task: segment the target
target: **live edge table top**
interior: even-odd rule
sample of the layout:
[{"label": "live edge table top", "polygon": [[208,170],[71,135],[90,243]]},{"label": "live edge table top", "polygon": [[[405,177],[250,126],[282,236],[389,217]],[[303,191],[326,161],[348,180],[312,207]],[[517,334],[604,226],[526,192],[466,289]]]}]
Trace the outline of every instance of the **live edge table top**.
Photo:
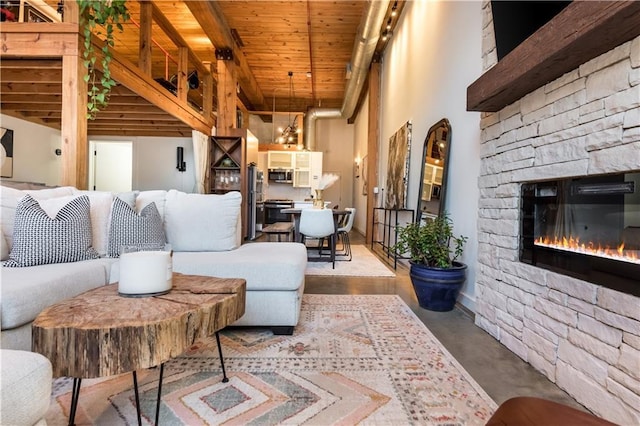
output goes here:
[{"label": "live edge table top", "polygon": [[93,378],[119,374],[156,366],[183,353],[197,340],[211,335],[240,318],[245,310],[246,283],[244,279],[228,279],[173,273],[173,288],[168,294],[141,298],[119,296],[117,283],[97,288],[51,306],[38,315],[32,326],[32,349],[48,358],[52,363],[54,377]]}]

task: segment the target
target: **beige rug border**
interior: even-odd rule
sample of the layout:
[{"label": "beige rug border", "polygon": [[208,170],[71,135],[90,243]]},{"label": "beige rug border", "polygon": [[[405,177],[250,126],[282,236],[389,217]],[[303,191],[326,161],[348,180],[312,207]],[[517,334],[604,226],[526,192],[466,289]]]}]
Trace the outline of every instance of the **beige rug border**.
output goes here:
[{"label": "beige rug border", "polygon": [[[388,271],[388,275],[351,275],[331,273],[332,270],[326,272],[330,273],[319,274],[315,271],[312,271],[312,273],[307,273],[305,269],[305,276],[323,277],[327,276],[342,277],[359,277],[382,278],[395,278],[397,275],[390,265],[387,264],[378,257],[375,252],[371,250],[368,244],[352,244],[352,249],[355,247],[361,247],[365,250],[382,266]],[[336,267],[342,263],[349,263],[348,261],[340,260],[336,260]],[[327,261],[326,264],[330,264]]]},{"label": "beige rug border", "polygon": [[427,333],[436,343],[442,352],[450,359],[452,363],[461,373],[465,378],[478,393],[482,397],[491,403],[491,408],[495,411],[498,407],[498,405],[471,375],[444,346],[440,341],[422,321],[403,299],[398,295],[376,295],[369,294],[347,295],[319,294],[304,294],[303,298],[309,297],[311,298],[318,297],[331,298],[352,297],[375,298],[393,298],[402,305],[409,313],[412,317]]}]

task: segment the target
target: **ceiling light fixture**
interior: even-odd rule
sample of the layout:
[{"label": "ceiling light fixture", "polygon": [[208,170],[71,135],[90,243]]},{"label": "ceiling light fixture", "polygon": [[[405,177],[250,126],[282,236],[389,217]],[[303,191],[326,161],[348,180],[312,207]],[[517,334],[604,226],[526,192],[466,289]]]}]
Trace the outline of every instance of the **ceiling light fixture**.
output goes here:
[{"label": "ceiling light fixture", "polygon": [[295,143],[297,143],[297,136],[298,130],[296,122],[297,117],[294,117],[293,121],[291,120],[292,100],[295,95],[293,83],[293,71],[288,71],[289,83],[288,116],[288,122],[287,126],[283,129],[281,134],[277,141],[280,143],[284,143],[288,145]]},{"label": "ceiling light fixture", "polygon": [[397,1],[395,1],[392,7],[391,12],[391,16],[394,17],[397,15]]},{"label": "ceiling light fixture", "polygon": [[392,18],[390,17],[387,22],[386,28],[387,30],[391,30],[392,26],[391,23],[392,25]]}]

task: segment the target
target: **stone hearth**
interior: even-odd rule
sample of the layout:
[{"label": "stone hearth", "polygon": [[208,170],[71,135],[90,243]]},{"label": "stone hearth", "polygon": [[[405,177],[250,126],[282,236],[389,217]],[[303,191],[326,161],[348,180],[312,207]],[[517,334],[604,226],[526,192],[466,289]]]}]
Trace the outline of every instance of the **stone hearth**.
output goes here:
[{"label": "stone hearth", "polygon": [[[532,181],[640,170],[640,36],[580,66],[497,112],[482,115],[482,160],[478,224],[479,240],[476,291],[476,324],[485,330],[596,414],[621,424],[640,424],[640,298],[523,263],[519,261],[519,225],[521,184]],[[489,2],[485,2],[483,56],[488,69],[495,61],[495,42]]]}]

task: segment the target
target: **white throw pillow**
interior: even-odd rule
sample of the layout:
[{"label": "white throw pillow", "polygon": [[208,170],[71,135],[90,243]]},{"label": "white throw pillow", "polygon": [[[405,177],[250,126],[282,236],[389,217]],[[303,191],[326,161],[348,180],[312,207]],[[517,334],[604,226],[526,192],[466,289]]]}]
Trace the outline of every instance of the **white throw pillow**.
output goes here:
[{"label": "white throw pillow", "polygon": [[133,209],[135,209],[135,201],[137,194],[138,196],[139,191],[126,191],[128,192],[123,192],[115,193],[114,196],[122,200],[123,201]]},{"label": "white throw pillow", "polygon": [[226,251],[236,249],[240,243],[240,216],[242,196],[237,190],[223,195],[207,194],[189,194],[171,189],[167,194],[165,208],[165,228],[168,242],[174,251]]},{"label": "white throw pillow", "polygon": [[136,212],[140,213],[144,207],[154,202],[161,217],[164,219],[165,202],[167,191],[163,190],[150,190],[148,191],[140,191],[137,195],[135,199],[135,208]]},{"label": "white throw pillow", "polygon": [[[93,247],[101,256],[105,256],[107,251],[108,239],[108,231],[110,214],[112,202],[114,197],[112,193],[103,191],[83,191],[74,189],[74,197],[81,195],[88,195],[90,202],[90,212],[93,240]],[[48,200],[46,204],[41,204],[50,216],[53,216],[47,208]],[[62,197],[67,199],[73,197]]]},{"label": "white throw pillow", "polygon": [[3,233],[0,232],[0,260],[4,261],[8,259],[9,255],[9,249],[7,241]]}]

